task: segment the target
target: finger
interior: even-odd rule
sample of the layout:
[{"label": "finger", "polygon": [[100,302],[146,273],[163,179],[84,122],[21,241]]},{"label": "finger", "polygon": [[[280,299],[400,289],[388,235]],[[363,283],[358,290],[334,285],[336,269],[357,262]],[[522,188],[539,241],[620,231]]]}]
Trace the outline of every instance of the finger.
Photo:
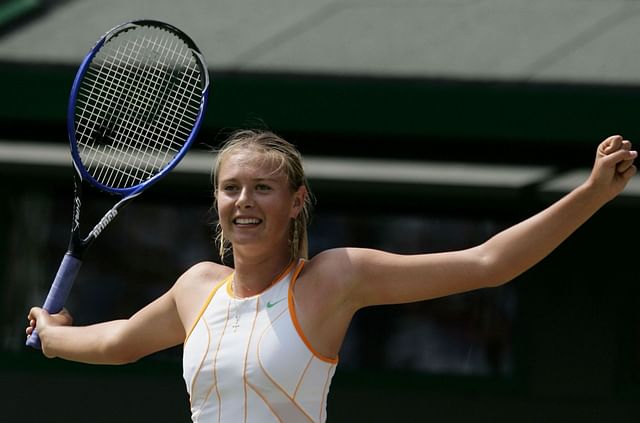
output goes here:
[{"label": "finger", "polygon": [[627,169],[623,174],[622,172],[622,177],[627,180],[631,179],[637,172],[637,169],[635,165],[633,165]]},{"label": "finger", "polygon": [[34,321],[35,322],[42,319],[50,318],[50,314],[44,309],[40,307],[33,307],[30,311],[29,315],[29,319]]},{"label": "finger", "polygon": [[64,316],[66,321],[66,324],[71,325],[73,324],[73,317],[66,308],[63,308],[60,313],[60,314]]},{"label": "finger", "polygon": [[622,181],[624,187],[637,173],[637,167],[634,165],[628,168],[628,169],[621,173],[618,173],[618,177],[616,178]]},{"label": "finger", "polygon": [[71,316],[68,312],[61,311],[61,312],[50,316],[50,317],[52,321],[53,322],[58,325],[71,325],[73,320]]},{"label": "finger", "polygon": [[632,161],[637,157],[638,153],[634,150],[628,151],[630,150],[620,149],[611,153],[602,158],[603,163],[607,166],[611,166],[612,167],[616,166],[620,163],[627,160]]},{"label": "finger", "polygon": [[633,150],[631,150],[632,145],[628,140],[624,140],[621,149],[623,151],[629,151],[629,158],[618,163],[616,167],[617,172],[623,173],[629,168],[633,165],[635,159],[634,154],[638,154]]},{"label": "finger", "polygon": [[37,319],[42,309],[39,307],[32,307],[29,312],[28,317],[29,320],[33,319]]},{"label": "finger", "polygon": [[633,166],[634,161],[632,160],[625,160],[617,164],[616,169],[617,172],[619,173],[623,173],[632,166]]},{"label": "finger", "polygon": [[29,322],[29,324],[25,330],[27,335],[31,335],[31,333],[35,330],[36,324],[36,320],[32,319],[30,319]]},{"label": "finger", "polygon": [[623,138],[619,135],[615,135],[609,137],[602,142],[600,150],[604,155],[608,155],[614,152],[619,150],[622,144]]}]

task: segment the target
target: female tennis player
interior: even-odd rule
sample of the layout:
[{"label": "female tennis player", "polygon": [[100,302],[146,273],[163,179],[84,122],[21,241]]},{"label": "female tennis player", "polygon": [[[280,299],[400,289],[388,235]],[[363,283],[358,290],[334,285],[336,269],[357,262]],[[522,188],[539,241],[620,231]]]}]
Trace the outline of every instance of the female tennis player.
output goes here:
[{"label": "female tennis player", "polygon": [[194,422],[322,422],[326,420],[326,399],[342,342],[355,312],[366,306],[413,302],[506,283],[544,258],[608,201],[620,193],[636,171],[631,143],[620,136],[610,136],[598,146],[592,173],[583,184],[540,213],[500,233],[480,245],[460,251],[418,255],[399,255],[370,249],[342,248],[327,250],[308,260],[306,232],[310,194],[299,154],[293,146],[270,132],[241,131],[235,134],[219,152],[214,174],[215,202],[219,219],[219,241],[223,255],[226,249],[233,255],[234,268],[210,262],[202,262],[187,270],[165,294],[129,318],[82,327],[71,326],[72,319],[66,311],[52,315],[37,307],[30,310],[27,335],[37,328],[45,356],[98,364],[119,364],[132,362],[157,351],[184,343],[183,369]]}]

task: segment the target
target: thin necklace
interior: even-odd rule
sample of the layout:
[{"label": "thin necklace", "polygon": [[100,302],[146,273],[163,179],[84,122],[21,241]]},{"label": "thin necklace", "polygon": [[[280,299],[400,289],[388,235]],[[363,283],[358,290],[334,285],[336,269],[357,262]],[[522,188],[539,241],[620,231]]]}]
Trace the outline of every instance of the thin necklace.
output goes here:
[{"label": "thin necklace", "polygon": [[[240,317],[239,308],[236,302],[241,301],[237,298],[232,298],[232,302],[234,314],[235,321],[232,325],[233,332],[236,332],[237,330],[240,326]],[[233,288],[233,284],[232,282],[232,286]],[[235,277],[234,280],[235,282]]]},{"label": "thin necklace", "polygon": [[[236,288],[236,283],[235,272],[234,272],[231,284],[231,286],[233,297],[231,300],[233,306],[234,318],[234,322],[231,327],[235,333],[240,326],[240,316],[241,318],[240,308],[237,303],[239,301],[246,302],[243,300],[236,296],[237,289]],[[282,277],[284,273],[291,263],[292,261],[291,259],[281,270],[278,274],[269,285],[262,292],[269,288]],[[246,288],[250,291],[252,289]]]}]

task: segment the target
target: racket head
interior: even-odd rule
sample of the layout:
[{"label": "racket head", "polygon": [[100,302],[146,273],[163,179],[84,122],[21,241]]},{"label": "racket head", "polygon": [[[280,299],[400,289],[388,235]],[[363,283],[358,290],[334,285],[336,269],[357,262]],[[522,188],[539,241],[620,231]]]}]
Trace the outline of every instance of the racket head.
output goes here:
[{"label": "racket head", "polygon": [[73,83],[68,107],[67,122],[72,159],[77,172],[81,178],[103,191],[124,196],[130,196],[140,192],[168,173],[184,156],[193,142],[201,125],[208,100],[209,82],[207,67],[200,51],[191,38],[174,26],[156,20],[137,20],[114,27],[101,38],[82,61]]}]

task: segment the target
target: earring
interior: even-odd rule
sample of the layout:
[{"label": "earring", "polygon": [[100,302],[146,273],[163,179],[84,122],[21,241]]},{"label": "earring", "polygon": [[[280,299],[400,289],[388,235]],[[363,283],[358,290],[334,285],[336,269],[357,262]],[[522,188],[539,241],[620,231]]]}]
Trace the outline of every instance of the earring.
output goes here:
[{"label": "earring", "polygon": [[299,244],[299,223],[298,219],[295,219],[293,225],[293,231],[291,243],[291,254],[294,258],[298,256]]},{"label": "earring", "polygon": [[219,253],[221,260],[223,260],[227,250],[226,245],[225,246],[226,242],[224,235],[224,233],[219,222],[218,222],[216,226],[216,230],[217,234],[216,239],[219,245]]}]

